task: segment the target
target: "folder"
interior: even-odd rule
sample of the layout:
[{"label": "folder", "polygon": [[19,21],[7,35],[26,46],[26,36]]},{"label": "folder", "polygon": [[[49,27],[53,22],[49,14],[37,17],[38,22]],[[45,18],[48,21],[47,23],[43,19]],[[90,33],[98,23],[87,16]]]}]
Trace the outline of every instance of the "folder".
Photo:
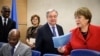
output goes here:
[{"label": "folder", "polygon": [[55,49],[56,48],[61,47],[67,44],[68,43],[69,43],[71,36],[71,32],[67,33],[67,34],[55,37],[52,37]]}]

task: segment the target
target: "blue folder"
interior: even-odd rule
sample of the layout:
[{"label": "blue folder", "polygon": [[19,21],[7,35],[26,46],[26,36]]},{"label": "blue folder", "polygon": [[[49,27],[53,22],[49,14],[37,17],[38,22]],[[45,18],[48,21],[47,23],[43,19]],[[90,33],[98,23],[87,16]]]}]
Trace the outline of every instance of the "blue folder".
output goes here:
[{"label": "blue folder", "polygon": [[51,38],[53,39],[54,47],[56,48],[61,47],[67,44],[70,40],[71,36],[71,32],[67,33],[67,34],[55,37]]}]

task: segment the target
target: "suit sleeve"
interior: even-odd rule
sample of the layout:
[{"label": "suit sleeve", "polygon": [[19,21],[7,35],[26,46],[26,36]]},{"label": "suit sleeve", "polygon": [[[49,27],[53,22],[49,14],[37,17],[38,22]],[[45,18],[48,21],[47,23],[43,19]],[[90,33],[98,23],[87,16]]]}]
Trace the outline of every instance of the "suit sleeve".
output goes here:
[{"label": "suit sleeve", "polygon": [[43,36],[42,35],[42,31],[40,27],[37,32],[36,42],[35,47],[36,45],[35,50],[36,50],[41,52],[42,50],[42,45],[43,39],[42,41]]},{"label": "suit sleeve", "polygon": [[70,42],[65,46],[64,56],[65,55],[69,55],[72,49]]},{"label": "suit sleeve", "polygon": [[6,44],[3,44],[0,49],[0,56],[3,56]]},{"label": "suit sleeve", "polygon": [[[69,41],[69,43],[65,45],[65,48],[64,55],[69,55],[72,49],[71,43]],[[75,31],[73,30],[73,29],[69,31],[71,32]],[[73,33],[72,32],[72,34],[73,34]]]},{"label": "suit sleeve", "polygon": [[2,56],[2,46],[0,49],[0,56]]},{"label": "suit sleeve", "polygon": [[25,53],[25,56],[32,56],[32,52],[31,48],[28,48]]},{"label": "suit sleeve", "polygon": [[12,29],[16,29],[16,22],[14,20],[12,24]]}]

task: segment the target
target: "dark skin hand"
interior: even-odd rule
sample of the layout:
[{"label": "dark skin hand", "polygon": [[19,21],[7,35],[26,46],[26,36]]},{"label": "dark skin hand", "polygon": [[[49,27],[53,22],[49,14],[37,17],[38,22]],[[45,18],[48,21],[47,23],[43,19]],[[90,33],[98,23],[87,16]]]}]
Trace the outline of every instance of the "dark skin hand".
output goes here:
[{"label": "dark skin hand", "polygon": [[8,39],[9,44],[14,47],[18,42],[20,38],[20,34],[19,30],[15,29],[12,29],[9,34]]}]

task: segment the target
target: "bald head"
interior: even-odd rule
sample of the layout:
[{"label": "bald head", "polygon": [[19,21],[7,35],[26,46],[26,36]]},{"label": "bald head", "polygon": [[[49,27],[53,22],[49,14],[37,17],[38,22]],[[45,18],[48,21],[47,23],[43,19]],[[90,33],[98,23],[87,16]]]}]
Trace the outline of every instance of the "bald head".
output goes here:
[{"label": "bald head", "polygon": [[20,38],[20,31],[16,29],[12,29],[9,33],[8,38],[8,42],[9,42],[11,46],[15,46],[18,42]]},{"label": "bald head", "polygon": [[4,18],[8,18],[10,15],[10,8],[7,6],[3,6],[1,10],[1,13]]}]

